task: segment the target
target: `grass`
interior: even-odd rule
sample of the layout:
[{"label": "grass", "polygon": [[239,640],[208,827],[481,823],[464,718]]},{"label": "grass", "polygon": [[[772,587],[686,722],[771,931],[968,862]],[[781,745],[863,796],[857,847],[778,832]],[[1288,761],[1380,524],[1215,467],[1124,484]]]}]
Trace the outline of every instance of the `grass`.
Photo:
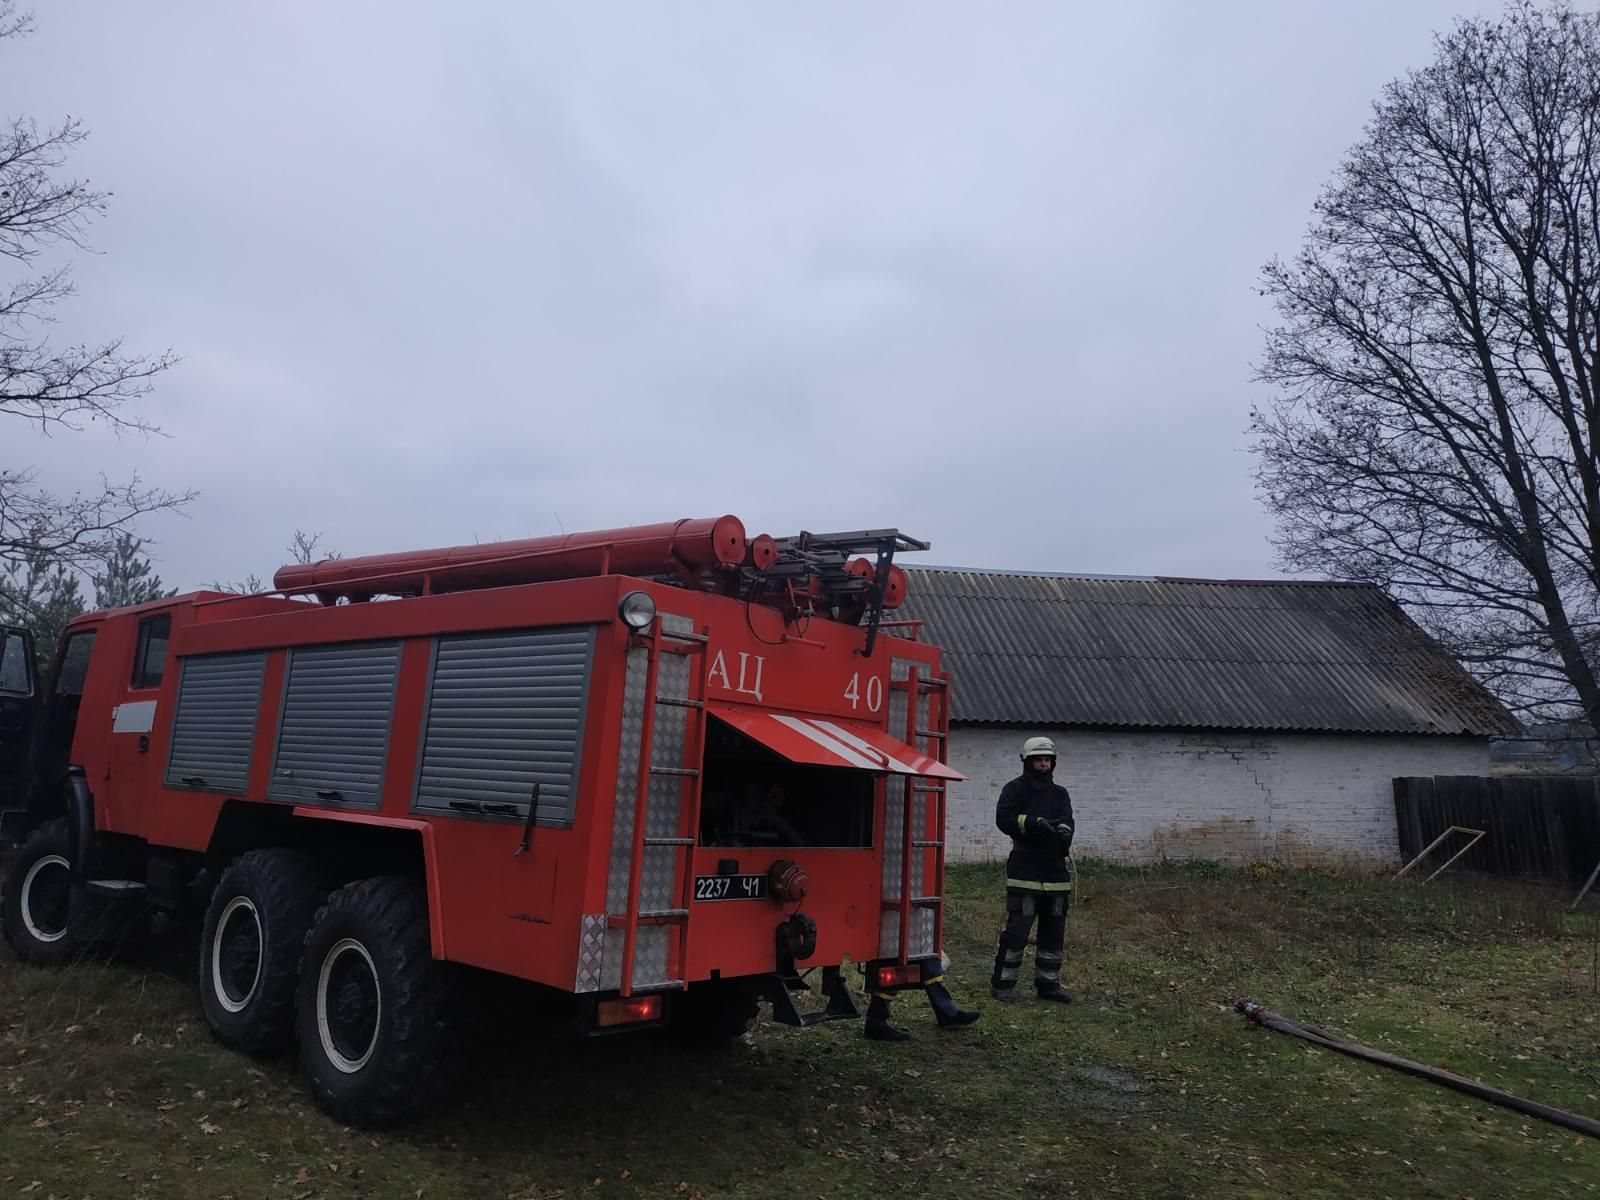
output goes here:
[{"label": "grass", "polygon": [[1600,1195],[1600,1143],[1416,1080],[1245,1025],[1230,1007],[1237,994],[1366,1043],[1591,1116],[1600,1115],[1600,1000],[1594,915],[1566,915],[1559,895],[1476,880],[1414,884],[1296,871],[1225,871],[1207,864],[1137,871],[1085,863],[1069,934],[1070,1008],[990,1003],[984,985],[1001,905],[998,869],[953,869],[948,939],[956,996],[986,1010],[979,1025],[957,1034],[938,1033],[920,996],[898,1002],[895,1017],[915,1040],[886,1047],[844,1023],[799,1032],[765,1024],[725,1053],[697,1056],[629,1037],[575,1044],[541,1031],[519,997],[488,996],[465,1063],[466,1090],[413,1128],[377,1136],[341,1129],[314,1109],[290,1062],[257,1063],[217,1047],[198,1016],[192,930],[154,959],[51,973],[19,967],[0,949],[0,1196],[51,1197],[542,1197],[903,1195],[1057,1197],[1559,1197]]}]

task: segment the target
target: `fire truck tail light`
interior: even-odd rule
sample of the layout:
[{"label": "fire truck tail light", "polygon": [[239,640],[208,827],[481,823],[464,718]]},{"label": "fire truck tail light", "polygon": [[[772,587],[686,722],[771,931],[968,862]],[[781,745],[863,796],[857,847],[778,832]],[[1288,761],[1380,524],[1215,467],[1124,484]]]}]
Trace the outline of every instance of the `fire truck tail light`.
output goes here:
[{"label": "fire truck tail light", "polygon": [[619,615],[623,622],[632,629],[642,631],[648,628],[656,618],[656,605],[652,596],[642,591],[633,591],[624,596],[619,605]]},{"label": "fire truck tail light", "polygon": [[661,1013],[661,997],[657,995],[647,995],[601,1001],[597,1007],[596,1026],[602,1028],[657,1020]]},{"label": "fire truck tail light", "polygon": [[910,986],[920,983],[921,975],[920,967],[908,964],[900,966],[880,966],[877,972],[877,982],[879,989]]}]

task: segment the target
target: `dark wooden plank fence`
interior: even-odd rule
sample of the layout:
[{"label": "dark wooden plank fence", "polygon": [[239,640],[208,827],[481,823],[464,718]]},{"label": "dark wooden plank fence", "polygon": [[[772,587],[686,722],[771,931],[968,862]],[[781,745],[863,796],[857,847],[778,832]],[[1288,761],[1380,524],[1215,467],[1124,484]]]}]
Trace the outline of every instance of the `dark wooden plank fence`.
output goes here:
[{"label": "dark wooden plank fence", "polygon": [[[1394,778],[1393,786],[1401,859],[1408,862],[1451,825],[1486,830],[1486,835],[1452,867],[1506,877],[1540,879],[1581,886],[1600,860],[1600,777],[1542,776],[1437,776]],[[1411,872],[1424,878],[1468,840],[1466,835],[1454,835]]]}]

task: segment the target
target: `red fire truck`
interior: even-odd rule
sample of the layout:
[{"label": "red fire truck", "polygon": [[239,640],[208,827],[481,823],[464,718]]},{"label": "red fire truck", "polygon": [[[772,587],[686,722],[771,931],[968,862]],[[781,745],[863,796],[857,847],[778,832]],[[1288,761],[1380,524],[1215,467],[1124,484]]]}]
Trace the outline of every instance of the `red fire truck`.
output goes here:
[{"label": "red fire truck", "polygon": [[[22,961],[66,965],[84,951],[104,912],[126,906],[203,910],[198,983],[206,1020],[221,1042],[258,1055],[298,1047],[316,1101],[344,1122],[377,1127],[408,1118],[432,1097],[453,963],[504,973],[557,992],[591,1033],[662,1026],[689,1037],[738,1035],[767,999],[777,1021],[798,1025],[858,1015],[842,962],[861,966],[869,992],[914,988],[936,973],[941,950],[944,808],[949,680],[915,626],[884,619],[906,594],[895,554],[927,547],[893,529],[771,539],[728,517],[283,567],[269,596],[198,592],[73,621],[41,686],[26,633],[7,629],[0,641],[0,742],[13,756],[8,826],[25,837],[4,881],[3,934]],[[817,966],[825,1006],[795,1002]]]}]

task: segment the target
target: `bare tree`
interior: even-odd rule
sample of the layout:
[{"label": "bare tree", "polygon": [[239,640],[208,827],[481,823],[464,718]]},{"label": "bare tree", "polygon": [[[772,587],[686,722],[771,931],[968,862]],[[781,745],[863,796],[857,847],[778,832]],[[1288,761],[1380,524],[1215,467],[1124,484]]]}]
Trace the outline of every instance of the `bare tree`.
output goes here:
[{"label": "bare tree", "polygon": [[[292,562],[300,564],[310,564],[321,560],[342,558],[338,551],[320,553],[319,549],[323,533],[296,529],[287,550]],[[243,580],[231,581],[215,580],[206,586],[214,590],[249,595],[258,594],[268,590],[266,580],[251,572]]]},{"label": "bare tree", "polygon": [[[148,356],[125,354],[120,339],[87,345],[57,345],[44,335],[55,307],[74,293],[67,265],[56,265],[35,273],[28,271],[48,249],[83,249],[86,226],[105,211],[109,194],[63,172],[69,154],[87,135],[80,121],[70,117],[44,128],[28,117],[15,116],[0,124],[0,259],[24,271],[9,283],[0,278],[0,418],[14,418],[46,435],[98,423],[120,432],[158,433],[158,429],[129,405],[149,392],[152,379],[174,364],[170,353]],[[135,476],[121,483],[103,479],[98,488],[62,495],[40,486],[33,470],[13,461],[0,463],[0,563],[21,564],[43,554],[51,562],[77,566],[105,559],[117,536],[145,514],[181,507],[191,496],[148,487]],[[0,45],[28,34],[32,16],[17,11],[13,0],[0,0]],[[19,441],[15,435],[4,438],[10,459]]]},{"label": "bare tree", "polygon": [[1436,40],[1436,60],[1385,88],[1365,132],[1319,200],[1305,244],[1295,259],[1268,264],[1262,290],[1275,301],[1281,323],[1269,332],[1259,378],[1275,386],[1276,398],[1251,414],[1260,490],[1278,520],[1278,550],[1289,569],[1375,582],[1389,589],[1512,707],[1532,716],[1571,716],[1576,705],[1600,727],[1597,641],[1600,637],[1600,119],[1600,21],[1560,3],[1544,8],[1522,0],[1499,20],[1464,20]]},{"label": "bare tree", "polygon": [[321,531],[312,532],[296,529],[288,549],[294,563],[308,565],[320,560],[341,558],[342,554],[336,551],[318,553],[323,535]]}]

